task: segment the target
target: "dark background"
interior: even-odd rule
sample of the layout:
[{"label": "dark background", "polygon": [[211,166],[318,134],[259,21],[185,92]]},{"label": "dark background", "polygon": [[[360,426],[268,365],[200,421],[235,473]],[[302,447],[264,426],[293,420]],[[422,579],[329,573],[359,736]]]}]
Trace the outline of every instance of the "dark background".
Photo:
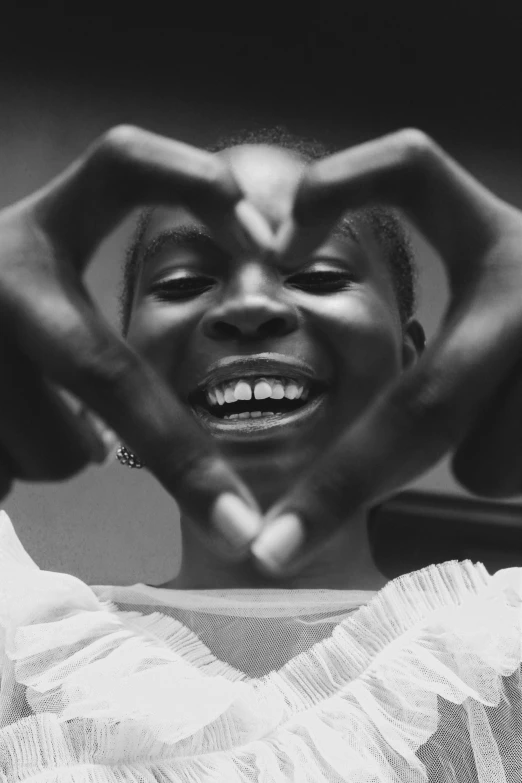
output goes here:
[{"label": "dark background", "polygon": [[21,84],[59,79],[90,90],[116,86],[141,93],[173,89],[179,97],[197,95],[202,102],[232,104],[259,114],[276,112],[283,121],[320,122],[321,129],[353,122],[354,117],[371,115],[372,128],[386,132],[395,126],[423,125],[444,144],[454,139],[484,140],[496,148],[521,148],[521,72],[522,4],[517,1],[484,3],[382,2],[294,4],[244,3],[240,5],[149,1],[137,3],[90,3],[80,10],[71,11],[71,3],[47,3],[35,9],[22,3],[9,13],[0,30],[0,66]]}]

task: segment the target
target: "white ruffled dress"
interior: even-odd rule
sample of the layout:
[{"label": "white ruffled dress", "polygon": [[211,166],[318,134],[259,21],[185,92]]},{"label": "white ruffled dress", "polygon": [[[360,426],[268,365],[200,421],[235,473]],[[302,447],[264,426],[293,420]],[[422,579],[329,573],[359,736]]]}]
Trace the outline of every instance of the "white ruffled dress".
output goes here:
[{"label": "white ruffled dress", "polygon": [[0,783],[344,783],[522,783],[522,568],[507,568],[490,575],[482,563],[453,560],[395,578],[378,592],[326,590],[169,590],[144,586],[89,586],[72,575],[42,571],[26,552],[5,512],[0,514]]}]

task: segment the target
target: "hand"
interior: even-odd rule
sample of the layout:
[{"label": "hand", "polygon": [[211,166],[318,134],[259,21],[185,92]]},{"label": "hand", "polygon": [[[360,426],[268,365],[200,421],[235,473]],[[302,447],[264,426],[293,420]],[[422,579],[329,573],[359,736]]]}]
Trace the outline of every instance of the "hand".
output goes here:
[{"label": "hand", "polygon": [[[215,538],[208,519],[223,520],[223,515],[238,513],[253,524],[260,518],[254,497],[220,455],[215,445],[167,386],[165,381],[118,336],[96,309],[81,279],[90,257],[104,236],[137,204],[185,204],[211,228],[218,241],[232,254],[246,247],[265,251],[274,238],[263,217],[246,201],[229,168],[213,154],[135,128],[122,126],[108,132],[58,178],[38,193],[0,212],[0,497],[5,497],[15,477],[35,481],[55,481],[75,475],[91,461],[103,461],[107,450],[95,433],[98,416],[147,462],[147,466],[207,536]],[[70,406],[71,393],[90,409],[79,413]],[[240,497],[250,509],[240,509]]]},{"label": "hand", "polygon": [[[434,465],[445,454],[454,450],[452,466],[456,479],[474,493],[498,497],[522,493],[522,213],[495,196],[473,178],[428,137],[418,130],[404,130],[316,162],[307,169],[295,199],[293,214],[276,239],[276,248],[288,261],[308,254],[323,241],[345,211],[375,204],[388,204],[402,209],[441,255],[448,276],[451,298],[440,331],[420,359],[377,399],[317,465],[313,467],[269,513],[263,534],[255,541],[254,554],[273,538],[277,526],[293,540],[295,552],[280,573],[294,574],[335,534],[346,519],[358,509],[375,505]],[[278,540],[274,553],[283,552],[284,544]]]}]

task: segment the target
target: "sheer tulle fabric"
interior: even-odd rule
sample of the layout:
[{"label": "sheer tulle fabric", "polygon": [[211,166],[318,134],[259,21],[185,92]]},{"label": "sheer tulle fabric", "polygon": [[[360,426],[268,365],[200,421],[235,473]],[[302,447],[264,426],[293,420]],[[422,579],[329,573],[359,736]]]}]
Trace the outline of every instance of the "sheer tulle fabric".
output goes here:
[{"label": "sheer tulle fabric", "polygon": [[396,578],[378,592],[321,590],[227,590],[170,591],[139,584],[125,587],[89,586],[74,576],[40,570],[22,546],[7,514],[0,512],[0,783],[172,783],[342,783],[520,783],[522,779],[522,568],[507,568],[491,576],[481,563],[448,561]]}]

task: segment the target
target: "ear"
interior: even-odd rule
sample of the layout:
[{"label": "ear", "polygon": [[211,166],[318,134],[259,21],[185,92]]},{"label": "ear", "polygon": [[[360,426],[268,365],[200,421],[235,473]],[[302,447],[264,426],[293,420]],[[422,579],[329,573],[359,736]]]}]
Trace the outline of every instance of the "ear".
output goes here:
[{"label": "ear", "polygon": [[426,344],[426,339],[424,330],[422,326],[416,319],[412,318],[407,323],[404,330],[402,353],[403,361],[403,369],[408,369],[419,359],[423,352]]}]

